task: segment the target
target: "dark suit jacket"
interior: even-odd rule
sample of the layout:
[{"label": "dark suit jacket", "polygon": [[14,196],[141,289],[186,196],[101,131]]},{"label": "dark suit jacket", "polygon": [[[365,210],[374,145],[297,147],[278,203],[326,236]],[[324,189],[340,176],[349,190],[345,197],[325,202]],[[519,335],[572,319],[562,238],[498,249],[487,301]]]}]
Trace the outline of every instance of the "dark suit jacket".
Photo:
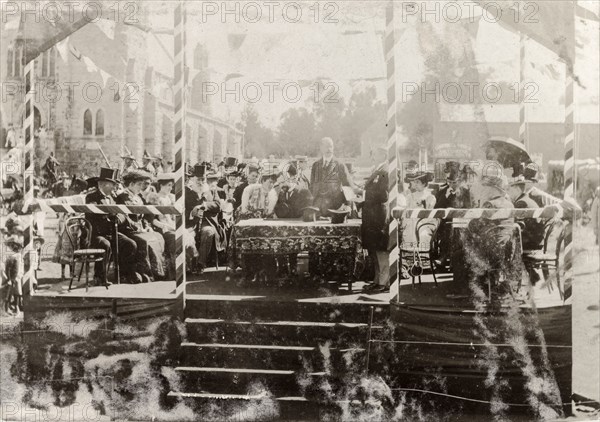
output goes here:
[{"label": "dark suit jacket", "polygon": [[388,237],[389,239],[388,226],[387,204],[388,196],[388,171],[382,168],[377,168],[365,183],[365,199],[362,210],[362,218],[361,233],[363,245],[365,249],[380,251],[386,251],[388,246]]},{"label": "dark suit jacket", "polygon": [[[545,233],[544,224],[541,220],[532,218],[527,218],[522,220],[523,227],[522,232],[522,237],[523,249],[528,250],[536,250],[542,248]],[[539,208],[538,204],[535,201],[529,194],[523,193],[514,203],[515,208],[526,208],[535,209]]]},{"label": "dark suit jacket", "polygon": [[190,215],[192,211],[196,206],[201,205],[203,201],[198,193],[190,188],[186,186],[185,189],[185,205],[184,203],[185,213],[184,217],[185,223],[185,227],[190,228],[194,227],[199,223],[198,218],[190,219]]},{"label": "dark suit jacket", "polygon": [[245,180],[243,182],[236,187],[233,194],[233,198],[235,199],[234,208],[234,210],[239,208],[241,205],[243,193],[244,189],[248,186],[248,182],[249,181]]},{"label": "dark suit jacket", "polygon": [[295,186],[289,193],[286,198],[287,189],[282,189],[279,194],[277,203],[275,207],[275,213],[278,218],[300,218],[303,213],[302,209],[311,205],[313,199],[312,195],[308,189],[302,188]]},{"label": "dark suit jacket", "polygon": [[[92,224],[92,236],[112,237],[114,229],[114,222],[111,216],[102,214],[86,214],[85,218]],[[86,195],[85,200],[86,204],[103,205],[108,205],[115,204],[114,199],[110,196],[106,196],[99,190],[97,189]]]},{"label": "dark suit jacket", "polygon": [[443,208],[455,208],[459,209],[471,207],[470,200],[469,190],[462,187],[458,187],[454,192],[447,196],[449,185],[445,184],[439,191],[436,196],[436,202],[434,208],[438,209]]},{"label": "dark suit jacket", "polygon": [[311,170],[311,174],[310,189],[314,199],[314,205],[320,208],[322,214],[327,214],[327,209],[336,209],[346,202],[342,190],[342,186],[350,186],[350,177],[346,166],[335,158],[331,160],[326,168],[324,168],[324,161],[322,157],[321,159],[314,163]]}]

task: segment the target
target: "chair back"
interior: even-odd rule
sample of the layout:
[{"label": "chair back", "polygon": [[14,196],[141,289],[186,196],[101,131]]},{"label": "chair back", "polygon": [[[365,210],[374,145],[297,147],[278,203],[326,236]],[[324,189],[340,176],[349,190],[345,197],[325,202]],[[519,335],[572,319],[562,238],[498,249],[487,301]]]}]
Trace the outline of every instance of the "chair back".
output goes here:
[{"label": "chair back", "polygon": [[82,216],[75,216],[67,219],[65,223],[65,229],[73,250],[88,248],[91,242],[92,230],[91,223]]},{"label": "chair back", "polygon": [[547,254],[551,236],[559,229],[561,229],[558,236],[560,237],[563,236],[564,227],[561,219],[556,218],[548,220],[545,224],[544,228],[544,232],[543,252]]},{"label": "chair back", "polygon": [[432,220],[427,218],[419,218],[415,226],[415,238],[419,246],[418,249],[421,249],[420,241],[421,239],[421,235],[424,229],[427,228],[431,230],[430,247],[431,249],[436,237],[438,227],[439,229],[439,224],[436,220]]}]

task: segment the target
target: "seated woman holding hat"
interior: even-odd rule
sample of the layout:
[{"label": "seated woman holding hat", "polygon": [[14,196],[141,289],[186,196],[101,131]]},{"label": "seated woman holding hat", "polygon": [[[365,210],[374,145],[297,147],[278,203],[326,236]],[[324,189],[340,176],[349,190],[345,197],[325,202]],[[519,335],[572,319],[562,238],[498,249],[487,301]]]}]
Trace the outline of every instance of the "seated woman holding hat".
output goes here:
[{"label": "seated woman holding hat", "polygon": [[[137,257],[136,261],[137,271],[142,277],[145,282],[152,281],[165,277],[164,258],[165,242],[161,234],[154,231],[149,221],[144,215],[130,214],[127,218],[122,230],[125,235],[135,241],[137,245]],[[140,195],[148,182],[152,179],[152,175],[145,171],[136,169],[129,172],[123,176],[124,192],[117,196],[115,200],[117,204],[130,205],[146,205],[145,201]]]}]

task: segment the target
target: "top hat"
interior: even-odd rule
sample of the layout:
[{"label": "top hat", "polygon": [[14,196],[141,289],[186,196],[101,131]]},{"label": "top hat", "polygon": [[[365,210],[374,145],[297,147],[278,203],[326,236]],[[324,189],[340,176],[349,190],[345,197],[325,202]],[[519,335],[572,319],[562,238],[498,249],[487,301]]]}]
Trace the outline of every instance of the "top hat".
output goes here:
[{"label": "top hat", "polygon": [[537,182],[539,181],[537,177],[538,175],[538,166],[534,163],[529,163],[525,168],[523,172],[523,177],[527,180],[531,182]]},{"label": "top hat", "polygon": [[206,164],[195,164],[193,170],[193,176],[197,177],[198,178],[204,178],[207,172],[207,168]]},{"label": "top hat", "polygon": [[307,206],[309,207],[302,208],[303,215],[302,216],[302,220],[306,222],[312,222],[317,221],[318,218],[320,213],[320,209],[318,207],[312,206]]},{"label": "top hat", "polygon": [[230,167],[237,166],[238,162],[238,159],[234,157],[226,157],[225,160],[225,165],[226,167]]},{"label": "top hat", "polygon": [[343,205],[338,209],[336,210],[328,209],[328,211],[331,215],[331,223],[334,224],[341,224],[345,222],[347,217],[350,213],[350,209],[347,205]]},{"label": "top hat", "polygon": [[107,181],[115,183],[118,183],[119,174],[119,170],[105,167],[101,167],[99,177],[92,177],[87,180],[89,186],[96,183],[99,181]]}]

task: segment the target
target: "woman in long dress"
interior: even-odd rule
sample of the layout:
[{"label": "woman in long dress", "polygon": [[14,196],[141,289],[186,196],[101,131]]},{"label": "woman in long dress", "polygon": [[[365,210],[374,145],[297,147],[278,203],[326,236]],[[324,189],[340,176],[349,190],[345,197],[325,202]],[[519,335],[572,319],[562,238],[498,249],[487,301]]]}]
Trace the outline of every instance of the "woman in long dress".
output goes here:
[{"label": "woman in long dress", "polygon": [[[436,201],[435,197],[427,187],[432,178],[431,174],[423,171],[419,171],[407,177],[406,181],[410,183],[410,190],[406,195],[407,208],[412,209],[434,209]],[[428,249],[431,238],[432,232],[431,228],[423,229],[419,234],[419,239],[417,239],[416,232],[417,223],[422,224],[423,222],[416,219],[405,219],[403,223],[402,235],[403,248],[412,250],[415,249]]]},{"label": "woman in long dress", "polygon": [[[148,220],[143,215],[133,214],[128,215],[122,233],[134,240],[138,247],[136,260],[137,264],[137,272],[142,275],[143,280],[146,282],[164,278],[165,274],[165,260],[164,256],[165,246],[165,241],[160,233],[155,232]],[[132,170],[123,177],[124,190],[115,200],[116,204],[131,205],[147,205],[140,195],[144,189],[145,185],[151,178],[150,174],[141,170]]]},{"label": "woman in long dress", "polygon": [[[176,227],[173,215],[167,214],[158,216],[153,220],[152,224],[155,230],[163,235],[165,243],[166,277],[170,280],[174,280],[176,268],[175,262],[176,258],[176,240],[175,233]],[[157,178],[158,192],[148,196],[148,203],[152,205],[165,206],[175,206],[175,196],[171,193],[174,184],[175,176],[173,173],[160,173]],[[197,258],[198,254],[193,234],[189,231],[185,229],[183,242],[186,248],[186,253]]]}]

